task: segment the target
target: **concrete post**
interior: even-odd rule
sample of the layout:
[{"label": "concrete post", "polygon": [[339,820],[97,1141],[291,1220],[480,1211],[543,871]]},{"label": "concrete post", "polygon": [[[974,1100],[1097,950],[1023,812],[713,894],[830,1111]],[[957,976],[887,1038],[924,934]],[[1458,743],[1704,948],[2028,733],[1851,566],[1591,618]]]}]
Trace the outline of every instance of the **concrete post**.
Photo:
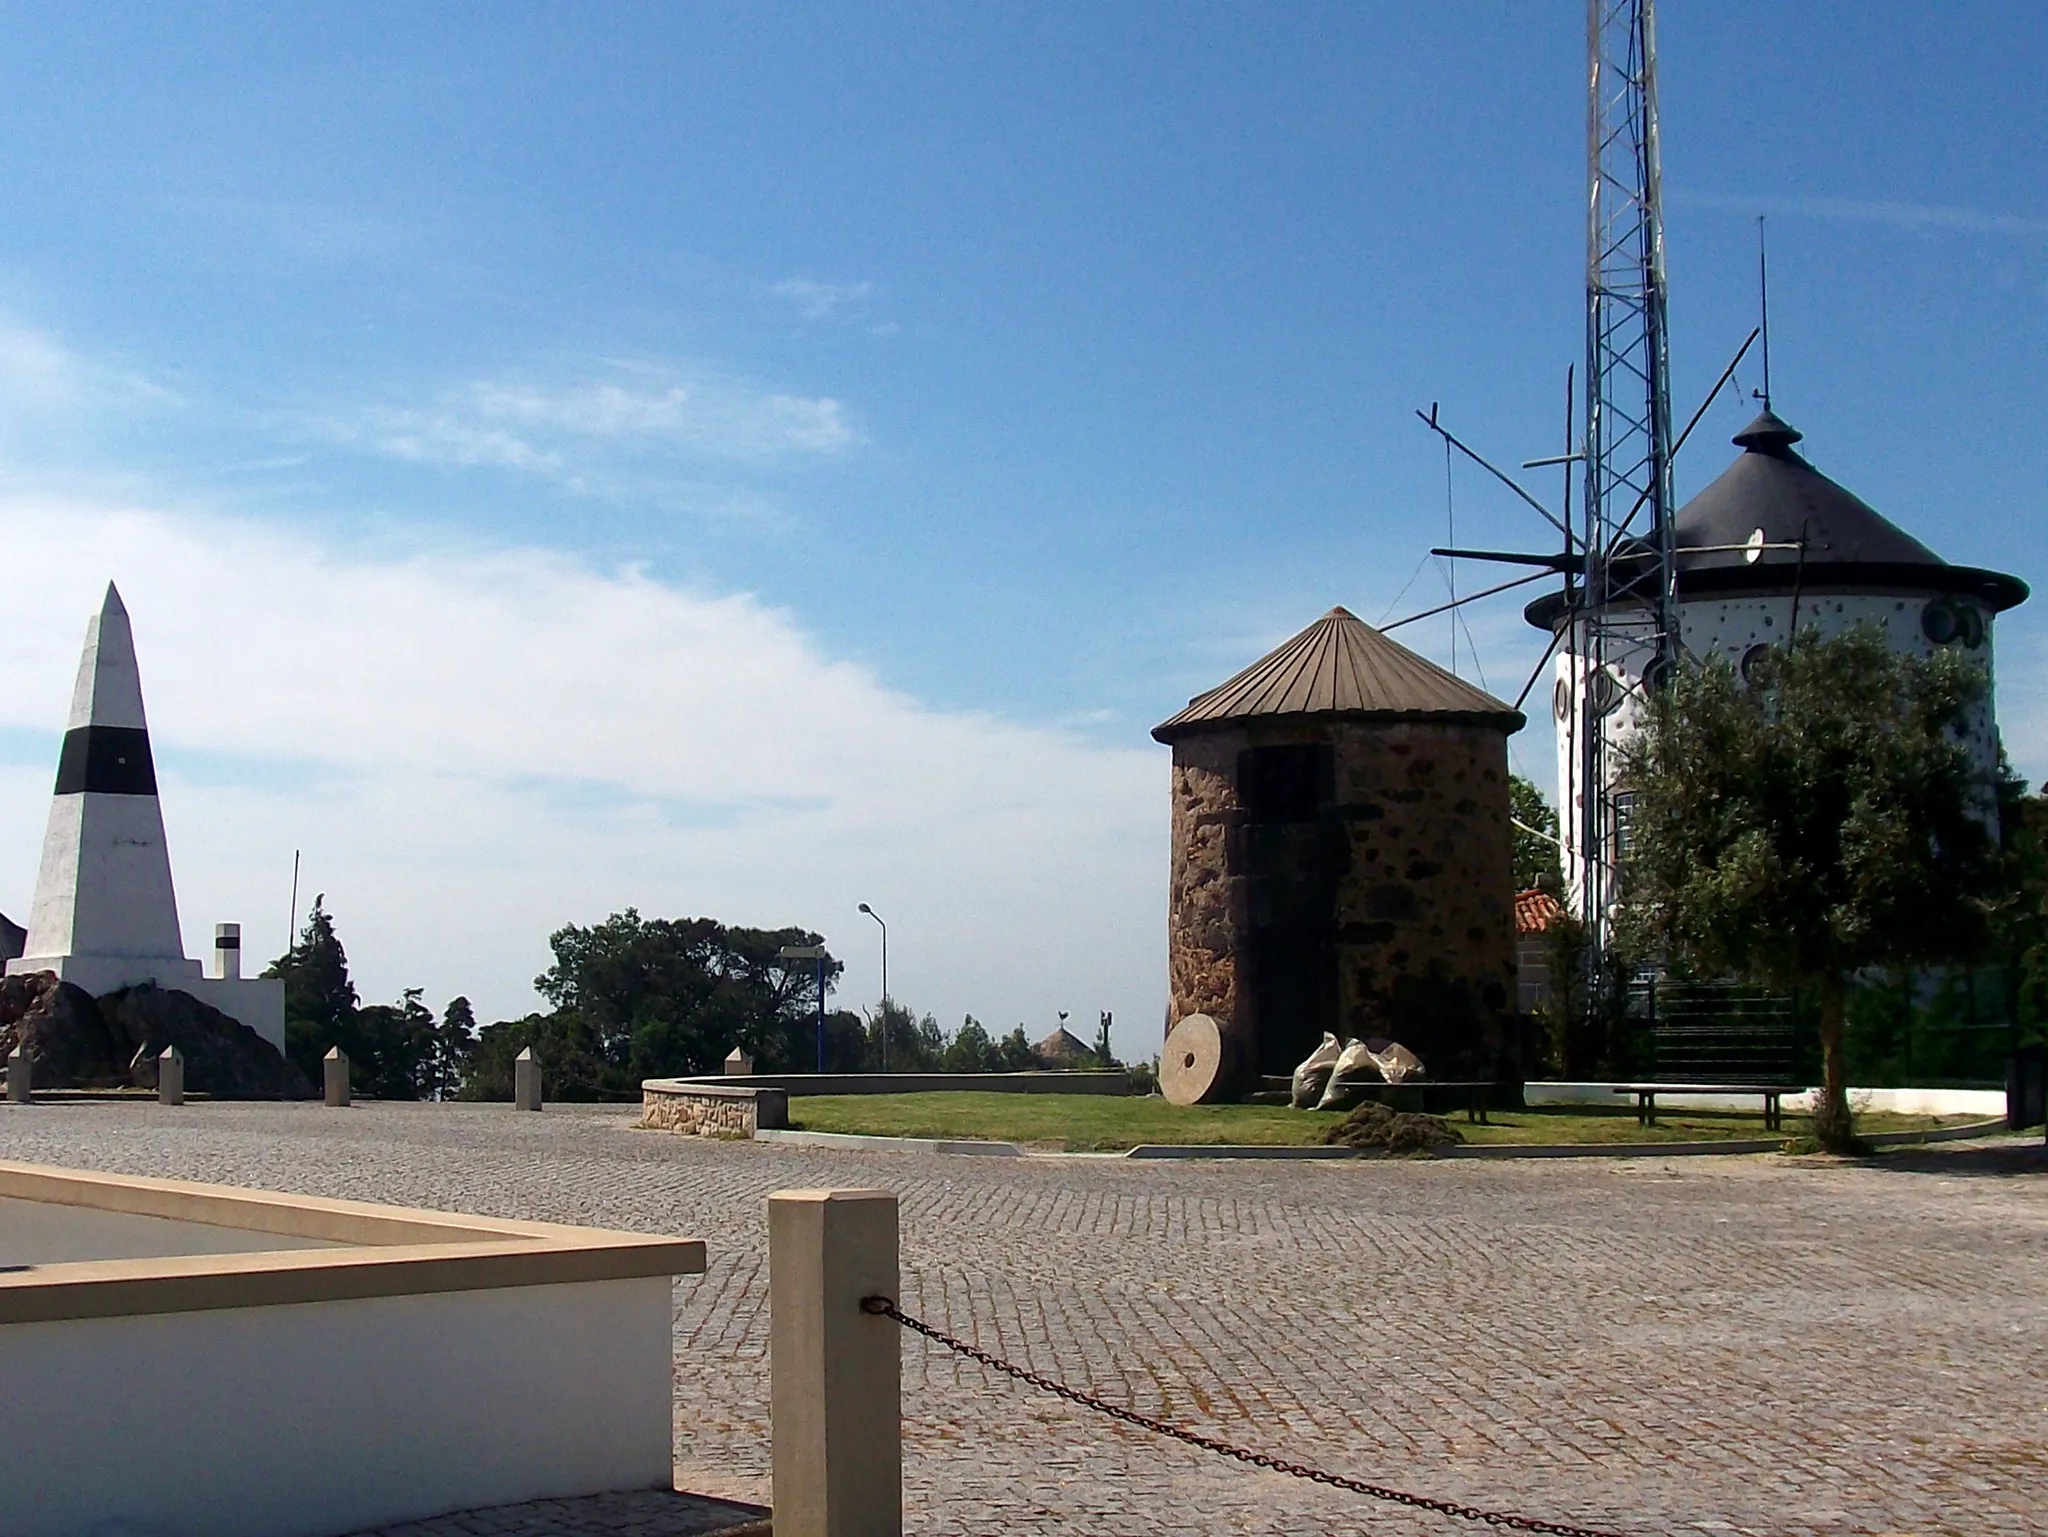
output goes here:
[{"label": "concrete post", "polygon": [[521,1051],[515,1059],[515,1107],[520,1110],[539,1112],[542,1108],[541,1067],[530,1045]]},{"label": "concrete post", "polygon": [[241,937],[239,923],[217,923],[215,927],[215,976],[224,979],[239,979],[241,975]]},{"label": "concrete post", "polygon": [[751,1075],[753,1071],[753,1061],[742,1049],[736,1046],[724,1060],[723,1070],[725,1075]]},{"label": "concrete post", "polygon": [[325,1105],[329,1107],[348,1107],[351,1103],[350,1061],[337,1045],[331,1048],[323,1060],[323,1081]]},{"label": "concrete post", "polygon": [[865,1295],[898,1296],[898,1207],[893,1193],[875,1189],[787,1190],[769,1196],[773,1500],[776,1537],[902,1537],[899,1324],[861,1311]]},{"label": "concrete post", "polygon": [[174,1045],[168,1045],[157,1057],[157,1093],[160,1104],[178,1106],[184,1104],[184,1058]]},{"label": "concrete post", "polygon": [[6,1075],[7,1081],[7,1096],[10,1102],[24,1104],[32,1102],[33,1060],[26,1051],[18,1048],[7,1059]]}]

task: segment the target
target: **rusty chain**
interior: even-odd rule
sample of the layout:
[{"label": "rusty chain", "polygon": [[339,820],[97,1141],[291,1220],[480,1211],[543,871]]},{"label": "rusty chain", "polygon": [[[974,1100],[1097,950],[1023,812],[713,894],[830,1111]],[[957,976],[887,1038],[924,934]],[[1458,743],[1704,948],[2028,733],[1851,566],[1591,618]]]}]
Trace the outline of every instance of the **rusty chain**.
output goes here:
[{"label": "rusty chain", "polygon": [[1509,1513],[1497,1512],[1360,1481],[1221,1441],[1118,1406],[995,1356],[903,1312],[891,1298],[873,1294],[860,1301],[864,1313],[881,1316],[995,1372],[1129,1424],[1250,1465],[1385,1501],[1460,1519],[1555,1537],[1620,1537],[1614,1533]]}]

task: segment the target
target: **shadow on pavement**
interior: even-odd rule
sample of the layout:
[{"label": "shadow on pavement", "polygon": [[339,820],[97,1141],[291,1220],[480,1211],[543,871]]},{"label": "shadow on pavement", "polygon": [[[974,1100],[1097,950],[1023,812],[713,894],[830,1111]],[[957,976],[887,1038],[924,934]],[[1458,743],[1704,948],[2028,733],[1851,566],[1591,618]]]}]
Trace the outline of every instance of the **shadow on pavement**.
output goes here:
[{"label": "shadow on pavement", "polygon": [[1906,1146],[1886,1150],[1866,1165],[1878,1172],[1967,1177],[2005,1177],[2048,1174],[2048,1145],[2036,1136],[2031,1140],[1986,1145]]}]

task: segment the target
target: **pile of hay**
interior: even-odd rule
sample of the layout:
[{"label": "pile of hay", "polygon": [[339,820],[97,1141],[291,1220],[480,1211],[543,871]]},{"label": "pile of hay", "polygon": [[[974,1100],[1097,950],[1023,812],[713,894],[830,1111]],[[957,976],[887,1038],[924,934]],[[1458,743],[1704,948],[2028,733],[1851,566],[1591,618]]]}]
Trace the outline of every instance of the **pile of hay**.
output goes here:
[{"label": "pile of hay", "polygon": [[1330,1129],[1325,1137],[1326,1144],[1362,1149],[1381,1149],[1394,1154],[1424,1152],[1434,1147],[1463,1143],[1464,1137],[1445,1118],[1433,1115],[1395,1111],[1374,1100],[1359,1105],[1344,1121]]}]

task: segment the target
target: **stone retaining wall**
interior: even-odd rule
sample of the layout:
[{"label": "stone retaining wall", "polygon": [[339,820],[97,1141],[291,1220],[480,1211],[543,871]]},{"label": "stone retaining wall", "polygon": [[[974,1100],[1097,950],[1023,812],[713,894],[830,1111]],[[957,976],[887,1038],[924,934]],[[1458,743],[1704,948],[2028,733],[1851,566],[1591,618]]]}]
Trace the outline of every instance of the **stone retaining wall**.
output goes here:
[{"label": "stone retaining wall", "polygon": [[684,1080],[644,1080],[642,1127],[694,1135],[751,1139],[757,1130],[784,1128],[787,1124],[787,1095],[782,1089],[699,1083]]},{"label": "stone retaining wall", "polygon": [[733,1075],[729,1077],[653,1081],[658,1082],[743,1084],[781,1090],[790,1096],[896,1094],[950,1092],[1053,1093],[1121,1096],[1130,1092],[1129,1074],[1125,1071],[1033,1070],[1007,1073],[800,1073]]}]

